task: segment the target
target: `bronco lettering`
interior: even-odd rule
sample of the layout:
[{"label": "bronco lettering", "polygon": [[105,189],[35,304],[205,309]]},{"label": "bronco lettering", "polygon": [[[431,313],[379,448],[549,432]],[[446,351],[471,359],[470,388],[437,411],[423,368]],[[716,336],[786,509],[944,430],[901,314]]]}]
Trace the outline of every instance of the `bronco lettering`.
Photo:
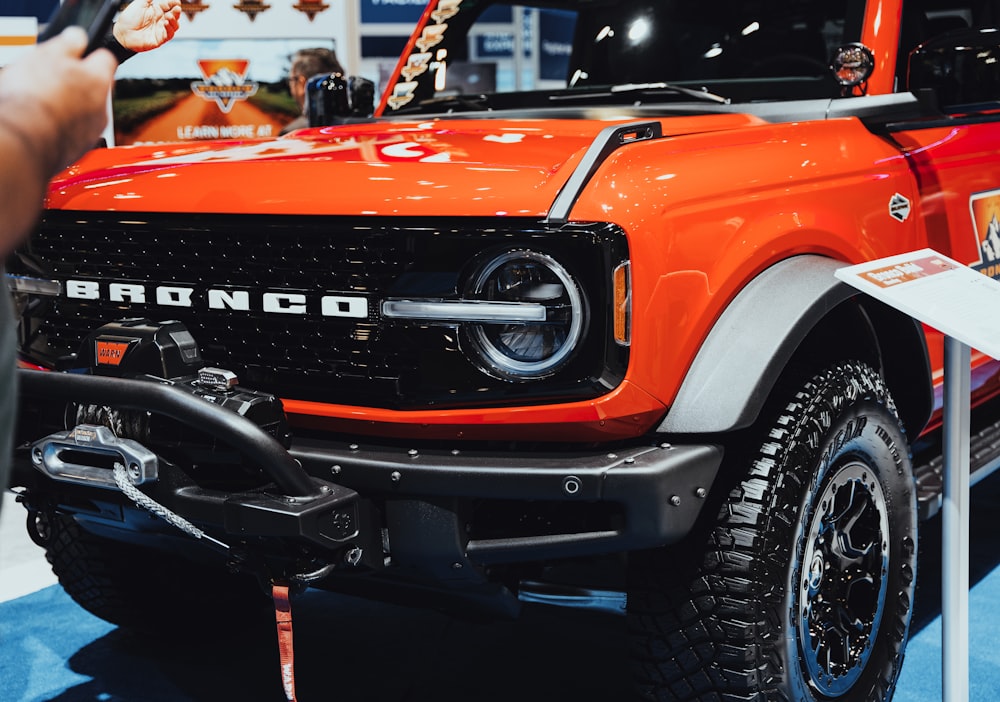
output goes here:
[{"label": "bronco lettering", "polygon": [[107,300],[137,304],[154,304],[158,306],[191,308],[200,306],[206,309],[247,311],[254,310],[276,314],[306,315],[312,313],[327,317],[367,319],[369,315],[368,299],[360,296],[333,294],[312,297],[302,293],[273,290],[255,292],[246,290],[202,289],[187,286],[147,285],[139,283],[105,283],[88,280],[67,280],[65,284],[66,298],[85,300]]}]

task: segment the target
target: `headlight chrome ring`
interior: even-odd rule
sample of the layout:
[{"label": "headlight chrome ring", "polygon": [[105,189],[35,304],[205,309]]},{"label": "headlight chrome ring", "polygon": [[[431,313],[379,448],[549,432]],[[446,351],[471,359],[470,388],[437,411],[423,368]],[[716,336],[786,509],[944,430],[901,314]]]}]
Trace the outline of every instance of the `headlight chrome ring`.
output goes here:
[{"label": "headlight chrome ring", "polygon": [[537,322],[515,322],[477,323],[463,325],[463,336],[469,347],[467,351],[484,372],[509,381],[532,381],[552,375],[567,363],[582,337],[586,321],[585,301],[576,282],[567,270],[550,255],[520,248],[502,253],[481,266],[470,280],[465,293],[465,299],[507,303],[541,305],[545,307],[545,320]]}]

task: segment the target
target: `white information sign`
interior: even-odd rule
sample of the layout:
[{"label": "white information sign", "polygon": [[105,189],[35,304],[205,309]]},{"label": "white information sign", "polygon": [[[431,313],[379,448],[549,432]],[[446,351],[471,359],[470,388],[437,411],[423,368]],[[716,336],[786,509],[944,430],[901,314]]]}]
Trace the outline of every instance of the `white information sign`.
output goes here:
[{"label": "white information sign", "polygon": [[834,273],[837,278],[957,340],[994,358],[1000,359],[1000,323],[984,323],[984,320],[992,320],[1000,309],[1000,282],[930,249],[923,249],[839,269]]},{"label": "white information sign", "polygon": [[1000,358],[1000,323],[991,323],[1000,305],[1000,282],[930,249],[924,249],[836,270],[834,276],[850,285],[932,327],[945,334],[944,361],[942,540],[942,702],[969,702],[969,589],[970,407],[970,346],[996,358]]}]

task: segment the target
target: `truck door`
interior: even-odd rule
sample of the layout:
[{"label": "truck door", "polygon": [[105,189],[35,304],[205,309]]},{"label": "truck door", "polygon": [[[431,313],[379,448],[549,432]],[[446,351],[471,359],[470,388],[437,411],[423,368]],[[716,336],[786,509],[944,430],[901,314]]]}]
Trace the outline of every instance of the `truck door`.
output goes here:
[{"label": "truck door", "polygon": [[[939,0],[905,0],[902,37],[899,82],[906,89],[935,101],[938,109],[927,109],[927,117],[890,126],[890,133],[903,150],[916,177],[920,193],[920,212],[927,230],[929,246],[1000,281],[1000,66],[1000,35],[990,29],[997,24],[991,3],[955,2],[944,3]],[[973,400],[1000,390],[1000,364],[973,350]],[[941,335],[929,329],[929,346],[935,366],[940,369]],[[984,323],[994,323],[995,311],[983,310]]]}]

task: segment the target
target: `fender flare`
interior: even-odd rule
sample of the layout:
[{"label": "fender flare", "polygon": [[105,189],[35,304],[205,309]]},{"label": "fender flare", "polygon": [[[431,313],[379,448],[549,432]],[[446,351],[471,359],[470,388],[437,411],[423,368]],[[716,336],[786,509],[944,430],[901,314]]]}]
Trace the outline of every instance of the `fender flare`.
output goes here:
[{"label": "fender flare", "polygon": [[[819,255],[798,255],[776,263],[748,283],[723,312],[698,351],[670,409],[656,431],[671,434],[721,433],[749,427],[756,419],[775,384],[803,340],[831,310],[855,296],[868,319],[890,389],[900,389],[894,396],[911,440],[924,428],[933,408],[933,386],[925,339],[920,322],[865,296],[833,276],[835,270],[849,264]],[[895,363],[907,363],[919,373],[895,368]]]}]

